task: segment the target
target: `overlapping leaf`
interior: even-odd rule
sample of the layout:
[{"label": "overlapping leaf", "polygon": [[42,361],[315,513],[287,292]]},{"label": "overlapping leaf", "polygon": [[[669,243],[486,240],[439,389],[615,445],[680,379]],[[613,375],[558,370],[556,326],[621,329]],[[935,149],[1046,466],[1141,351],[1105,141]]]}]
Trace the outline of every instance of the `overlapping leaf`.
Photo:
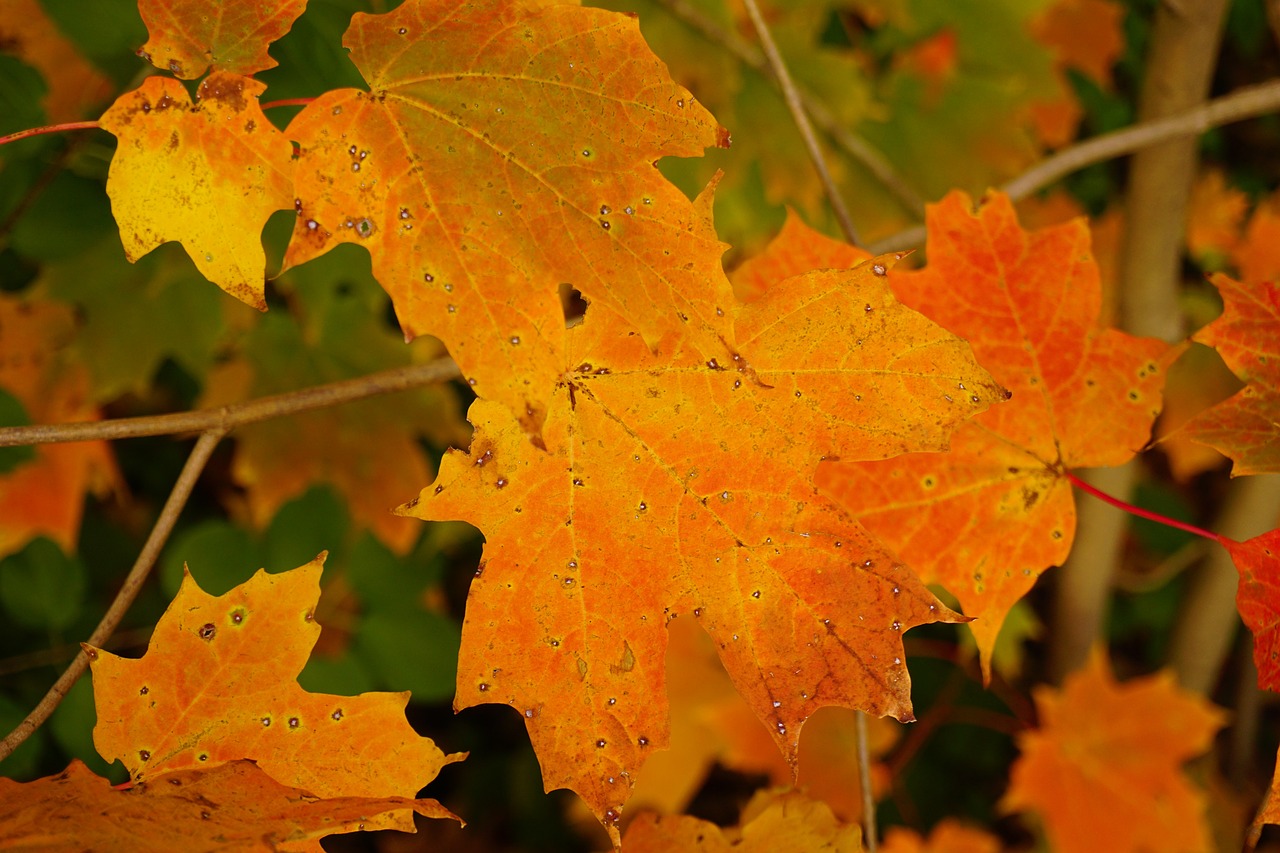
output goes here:
[{"label": "overlapping leaf", "polygon": [[1022,754],[1012,769],[1011,785],[1001,804],[1010,811],[1034,810],[1042,817],[1052,849],[1061,853],[1084,853],[1099,850],[1099,839],[1106,839],[1106,849],[1122,853],[1156,850],[1178,853],[1210,849],[1204,799],[1182,774],[1181,764],[1208,749],[1214,734],[1223,723],[1223,714],[1205,699],[1177,688],[1171,672],[1118,684],[1101,652],[1095,652],[1085,669],[1066,678],[1061,690],[1041,687],[1034,692],[1040,720],[1039,729],[1018,737]]},{"label": "overlapping leaf", "polygon": [[107,187],[127,258],[135,260],[168,240],[180,241],[202,274],[245,303],[264,310],[265,254],[261,244],[261,231],[272,212],[292,205],[292,150],[289,140],[266,119],[257,101],[265,84],[224,72],[215,72],[200,84],[198,101],[193,104],[181,82],[159,77],[148,78],[141,87],[120,97],[99,122],[121,141],[109,170]]},{"label": "overlapping leaf", "polygon": [[1254,660],[1258,671],[1259,683],[1264,689],[1280,692],[1280,530],[1273,530],[1242,543],[1225,539],[1221,542],[1228,550],[1240,575],[1240,581],[1237,592],[1237,608],[1245,624],[1254,636]]},{"label": "overlapping leaf", "polygon": [[5,0],[4,14],[0,19],[0,52],[11,53],[40,71],[48,88],[42,104],[50,122],[72,121],[82,118],[86,108],[98,105],[111,94],[111,82],[76,50],[75,46],[62,35],[37,0]]},{"label": "overlapping leaf", "polygon": [[[735,314],[735,332],[741,350],[711,358],[682,349],[671,335],[652,353],[638,335],[626,335],[593,305],[584,324],[566,333],[567,358],[538,447],[505,407],[481,400],[469,414],[476,431],[469,453],[446,454],[438,479],[405,511],[426,519],[463,519],[480,527],[487,541],[464,621],[456,707],[503,701],[524,714],[548,787],[571,787],[609,824],[616,823],[635,773],[649,752],[668,743],[664,677],[665,621],[676,616],[696,619],[713,637],[734,683],[793,764],[802,723],[820,705],[840,705],[910,719],[911,711],[900,634],[913,625],[952,617],[895,558],[810,485],[810,473],[823,454],[878,458],[918,447],[940,447],[953,424],[1004,396],[974,364],[964,344],[893,300],[885,279],[887,258],[844,272],[817,272],[789,279]],[[965,397],[951,393],[958,384],[971,389]]]},{"label": "overlapping leaf", "polygon": [[[879,462],[824,464],[817,481],[930,582],[942,583],[978,621],[971,624],[983,659],[984,673],[1005,613],[1033,584],[1043,569],[1064,561],[1074,536],[1075,514],[1070,485],[1064,476],[1067,468],[1117,465],[1129,459],[1146,443],[1153,418],[1159,410],[1164,371],[1178,351],[1158,340],[1135,338],[1097,324],[1100,299],[1097,269],[1089,253],[1089,231],[1081,221],[1029,234],[1021,229],[1007,197],[994,194],[975,215],[967,195],[954,193],[929,210],[929,266],[919,272],[893,275],[895,296],[970,341],[979,360],[1013,396],[1008,404],[989,410],[957,430],[947,454],[917,454]],[[970,390],[957,386],[951,393],[960,398]]]},{"label": "overlapping leaf", "polygon": [[913,830],[899,826],[890,827],[886,831],[879,848],[884,853],[1000,853],[1002,846],[999,838],[984,830],[947,817],[935,825],[926,840]]},{"label": "overlapping leaf", "polygon": [[830,851],[834,853],[860,853],[862,849],[860,827],[839,821],[826,804],[796,791],[768,790],[758,792],[743,810],[739,827],[724,830],[710,822],[687,816],[660,816],[641,814],[628,828],[624,841],[627,853],[666,853],[677,850],[696,853],[809,853],[813,851]]},{"label": "overlapping leaf", "polygon": [[[74,317],[70,306],[0,295],[0,386],[21,404],[30,423],[56,423],[97,419],[100,415],[91,397],[88,371],[83,363],[66,357],[66,348],[74,336]],[[45,445],[35,450],[35,457],[0,475],[0,557],[17,551],[40,534],[52,538],[66,552],[74,552],[87,492],[104,492],[116,484],[117,476],[109,447],[102,441]]]},{"label": "overlapping leaf", "polygon": [[687,91],[671,82],[662,63],[649,52],[633,19],[600,10],[506,0],[462,4],[452,0],[411,0],[388,15],[356,15],[344,41],[372,91],[331,91],[307,107],[289,127],[301,147],[297,185],[298,219],[285,264],[299,264],[344,241],[370,249],[375,277],[391,295],[406,338],[429,332],[441,338],[481,396],[509,405],[536,433],[562,359],[558,284],[568,281],[594,303],[629,319],[651,344],[671,329],[686,329],[707,349],[728,333],[731,296],[718,263],[723,246],[686,198],[659,175],[652,163],[663,155],[692,156],[728,137]]},{"label": "overlapping leaf", "polygon": [[[270,575],[260,570],[252,579],[217,598],[204,593],[189,576],[157,626],[144,658],[133,660],[90,648],[97,715],[93,741],[104,758],[122,760],[135,782],[154,780],[159,774],[250,758],[280,784],[301,788],[319,797],[413,797],[443,766],[464,756],[443,754],[431,740],[416,735],[403,715],[408,693],[337,696],[306,693],[295,681],[321,631],[313,616],[323,556],[291,572]],[[380,826],[403,828],[412,823],[405,811]]]},{"label": "overlapping leaf", "polygon": [[319,799],[304,790],[282,785],[250,761],[238,760],[210,768],[192,768],[163,775],[120,791],[76,761],[60,774],[23,785],[0,776],[0,847],[11,849],[78,850],[128,850],[146,853],[225,851],[297,851],[322,853],[318,840],[328,835],[365,829],[382,823],[388,813],[417,813],[429,817],[454,817],[434,800],[399,797],[340,797]]},{"label": "overlapping leaf", "polygon": [[1232,371],[1247,383],[1237,394],[1191,420],[1183,430],[1193,440],[1212,446],[1234,460],[1233,476],[1280,471],[1280,337],[1280,282],[1241,283],[1218,274],[1213,280],[1223,298],[1224,310],[1222,316],[1195,334],[1195,340],[1215,347]]},{"label": "overlapping leaf", "polygon": [[277,65],[268,53],[268,46],[287,32],[306,7],[306,0],[274,0],[269,4],[245,2],[208,2],[204,0],[138,0],[139,11],[148,29],[149,39],[139,52],[145,59],[183,79],[198,79],[209,68],[246,76]]}]

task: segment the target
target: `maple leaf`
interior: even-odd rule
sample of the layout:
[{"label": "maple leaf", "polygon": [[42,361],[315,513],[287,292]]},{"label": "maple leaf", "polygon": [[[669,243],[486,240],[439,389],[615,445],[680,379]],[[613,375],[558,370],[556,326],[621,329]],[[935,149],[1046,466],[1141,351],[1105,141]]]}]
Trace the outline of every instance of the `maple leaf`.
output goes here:
[{"label": "maple leaf", "polygon": [[740,302],[752,302],[761,297],[772,284],[811,270],[828,269],[848,269],[872,257],[864,250],[830,238],[807,226],[793,210],[788,209],[784,225],[776,237],[759,253],[747,259],[732,272],[730,279],[736,296]]},{"label": "maple leaf", "polygon": [[[74,313],[69,305],[0,295],[0,386],[18,400],[31,422],[56,423],[99,419],[99,413],[90,396],[88,371],[82,362],[66,357],[66,350],[74,335]],[[37,536],[45,535],[57,542],[64,552],[74,553],[87,492],[105,493],[120,484],[109,446],[104,441],[41,445],[33,458],[0,476],[0,556],[14,553]]]},{"label": "maple leaf", "polygon": [[[179,592],[157,625],[143,659],[127,659],[86,646],[91,659],[97,717],[93,741],[104,758],[123,761],[135,783],[156,779],[160,774],[249,758],[281,784],[303,789],[319,797],[411,797],[445,765],[463,759],[463,754],[444,755],[430,739],[418,736],[402,715],[409,693],[369,693],[354,697],[306,693],[295,681],[321,631],[313,616],[324,553],[310,563],[289,572],[268,575],[264,570],[223,596],[209,596],[187,573]],[[403,828],[413,824],[406,813],[374,828]]]},{"label": "maple leaf", "polygon": [[1237,592],[1237,608],[1244,622],[1254,637],[1254,658],[1261,688],[1280,692],[1280,529],[1270,531],[1243,543],[1224,538],[1219,541],[1227,548],[1240,575],[1240,583]]},{"label": "maple leaf", "polygon": [[60,774],[24,784],[0,777],[0,848],[52,850],[118,850],[199,853],[206,851],[323,851],[318,840],[332,834],[361,830],[385,823],[386,815],[394,813],[458,819],[434,800],[399,797],[336,797],[320,799],[303,790],[281,784],[251,762],[240,760],[208,768],[193,768],[161,775],[123,790],[113,787],[76,760]]},{"label": "maple leaf", "polygon": [[1123,55],[1125,44],[1123,29],[1125,9],[1111,0],[1057,0],[1033,19],[1030,28],[1037,41],[1048,47],[1054,58],[1054,73],[1059,90],[1056,97],[1030,105],[1030,113],[1042,142],[1051,147],[1063,146],[1073,138],[1083,113],[1065,73],[1067,67],[1081,72],[1105,89],[1111,88],[1111,66]]},{"label": "maple leaf", "polygon": [[628,827],[624,840],[624,849],[629,853],[665,853],[675,850],[709,853],[805,853],[809,851],[831,851],[835,853],[859,853],[863,850],[860,827],[839,821],[826,804],[795,791],[775,789],[758,791],[743,810],[739,827],[725,830],[707,821],[687,816],[658,816],[648,813],[639,815]]},{"label": "maple leaf", "polygon": [[888,827],[879,848],[882,853],[1000,853],[1002,847],[999,838],[982,829],[970,826],[951,818],[946,818],[935,825],[926,840],[913,830],[898,826]]},{"label": "maple leaf", "polygon": [[275,0],[268,4],[231,0],[211,4],[205,0],[138,0],[138,8],[149,34],[148,42],[139,50],[139,55],[157,67],[167,69],[179,78],[191,80],[201,77],[209,68],[245,76],[277,66],[266,50],[270,44],[284,35],[306,8],[306,0]]},{"label": "maple leaf", "polygon": [[1122,853],[1152,850],[1197,851],[1210,849],[1202,797],[1179,771],[1181,763],[1207,750],[1224,720],[1223,714],[1204,698],[1179,688],[1170,672],[1117,683],[1102,652],[1095,650],[1085,668],[1066,677],[1061,690],[1043,687],[1033,691],[1040,720],[1040,729],[1019,735],[1021,755],[1012,768],[1010,787],[1000,804],[1007,811],[1033,810],[1042,817],[1051,848],[1062,853],[1082,853],[1097,850],[1099,839],[1107,839],[1107,849]]},{"label": "maple leaf", "polygon": [[[804,724],[798,755],[798,775],[789,765],[766,728],[738,694],[719,661],[713,641],[691,620],[677,620],[670,624],[666,674],[671,711],[671,744],[668,750],[656,752],[647,759],[637,781],[632,802],[640,809],[666,813],[683,812],[715,763],[746,774],[767,774],[772,785],[787,785],[794,778],[798,786],[828,805],[841,820],[858,821],[862,808],[852,710],[837,708],[822,708]],[[901,726],[891,720],[874,717],[868,720],[870,754],[878,760],[898,741]],[[888,769],[880,760],[872,765],[873,785],[877,795],[888,788]]]},{"label": "maple leaf", "polygon": [[120,140],[108,174],[107,190],[127,257],[133,261],[170,239],[180,241],[202,274],[239,300],[265,311],[263,291],[265,256],[259,236],[270,214],[292,204],[292,145],[265,117],[257,101],[266,84],[218,71],[200,83],[198,101],[193,104],[181,82],[151,76],[139,88],[120,97],[100,119],[100,125]]},{"label": "maple leaf", "polygon": [[5,0],[4,15],[0,22],[0,52],[10,53],[39,70],[49,88],[42,105],[50,122],[66,122],[81,118],[87,108],[97,105],[111,94],[112,82],[79,53],[73,44],[63,36],[37,0]]},{"label": "maple leaf", "polygon": [[1232,257],[1243,281],[1270,281],[1280,278],[1280,194],[1274,194],[1258,204],[1250,218],[1243,236]]},{"label": "maple leaf", "polygon": [[1273,778],[1263,798],[1254,819],[1248,829],[1243,847],[1246,853],[1251,853],[1256,847],[1265,824],[1280,825],[1280,751],[1278,751]]},{"label": "maple leaf", "polygon": [[1220,267],[1222,259],[1235,253],[1241,240],[1241,229],[1249,203],[1249,198],[1244,192],[1227,184],[1226,177],[1222,169],[1209,169],[1198,176],[1192,186],[1187,211],[1187,228],[1186,239],[1188,252],[1204,267]]},{"label": "maple leaf", "polygon": [[1224,308],[1222,315],[1194,335],[1193,339],[1215,348],[1235,374],[1247,383],[1237,394],[1189,420],[1182,432],[1193,440],[1214,447],[1233,460],[1232,476],[1280,471],[1280,347],[1277,343],[1276,331],[1280,326],[1280,282],[1267,282],[1244,284],[1223,275],[1215,275],[1212,280],[1223,298]]},{"label": "maple leaf", "polygon": [[956,431],[947,454],[914,454],[884,461],[825,463],[815,480],[928,581],[943,584],[978,621],[970,623],[981,654],[984,677],[989,677],[991,652],[1007,610],[1030,589],[1043,569],[1064,561],[1074,537],[1075,511],[1067,468],[1121,465],[1146,443],[1159,403],[1164,370],[1180,351],[1158,340],[1137,338],[1097,325],[1100,297],[1097,269],[1089,253],[1089,231],[1082,221],[1031,233],[1022,230],[1007,196],[992,193],[976,214],[967,195],[955,192],[928,210],[929,266],[918,272],[894,273],[892,282],[897,298],[969,341],[978,359],[1013,396],[1010,402],[982,413]]},{"label": "maple leaf", "polygon": [[289,126],[299,145],[297,222],[285,267],[299,264],[345,241],[369,248],[375,277],[389,293],[407,338],[428,332],[442,339],[478,393],[509,405],[536,433],[562,357],[558,348],[564,319],[557,295],[560,282],[570,282],[592,303],[629,318],[652,345],[666,330],[687,328],[708,348],[728,333],[731,298],[718,261],[724,247],[687,199],[651,165],[661,155],[693,156],[712,145],[727,145],[727,135],[687,91],[671,82],[662,63],[648,50],[633,19],[601,10],[506,0],[461,4],[453,0],[411,0],[387,15],[356,14],[343,41],[372,91],[338,90],[316,99]]},{"label": "maple leaf", "polygon": [[[922,446],[940,447],[954,423],[1004,396],[973,363],[964,344],[893,300],[886,283],[888,257],[848,270],[794,276],[734,313],[739,351],[708,359],[665,338],[656,353],[593,305],[584,323],[565,332],[567,360],[538,446],[504,406],[480,399],[468,415],[476,431],[469,452],[449,451],[435,483],[401,511],[428,520],[465,519],[480,528],[487,540],[465,615],[455,708],[502,701],[523,713],[548,787],[576,790],[613,831],[639,764],[668,740],[664,666],[667,619],[689,614],[711,634],[738,689],[794,767],[800,726],[821,705],[839,705],[910,720],[909,677],[902,662],[901,633],[913,625],[954,618],[894,557],[812,487],[809,474],[823,454],[878,458]],[[971,389],[971,397],[950,394],[958,383]]]}]

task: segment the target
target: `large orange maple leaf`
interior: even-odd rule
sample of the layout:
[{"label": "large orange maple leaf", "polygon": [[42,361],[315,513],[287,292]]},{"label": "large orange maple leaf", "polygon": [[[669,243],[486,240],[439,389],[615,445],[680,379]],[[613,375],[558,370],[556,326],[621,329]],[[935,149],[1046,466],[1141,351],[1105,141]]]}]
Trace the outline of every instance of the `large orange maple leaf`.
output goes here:
[{"label": "large orange maple leaf", "polygon": [[918,272],[895,273],[892,279],[896,297],[970,342],[980,363],[1013,395],[1010,403],[988,410],[957,430],[948,453],[914,454],[884,461],[827,463],[820,468],[817,481],[926,580],[943,584],[978,621],[970,623],[988,676],[992,649],[1008,608],[1030,589],[1042,571],[1065,560],[1075,533],[1075,511],[1067,469],[1122,464],[1146,444],[1159,404],[1164,371],[1179,350],[1157,340],[1135,338],[1097,323],[1101,300],[1097,268],[1089,252],[1089,232],[1082,220],[1028,234],[1020,227],[1008,197],[993,193],[976,213],[968,196],[956,191],[928,210],[929,266]]},{"label": "large orange maple leaf", "polygon": [[318,98],[291,123],[290,134],[301,146],[296,192],[298,218],[285,266],[299,264],[345,241],[365,246],[372,254],[374,275],[391,296],[406,338],[429,332],[442,339],[479,394],[510,406],[536,433],[563,356],[559,348],[563,316],[557,286],[568,281],[594,303],[628,318],[651,344],[672,328],[689,328],[707,348],[728,334],[731,296],[718,262],[723,246],[689,201],[652,166],[659,156],[696,156],[709,146],[727,144],[727,135],[646,47],[633,18],[601,10],[514,0],[411,0],[386,15],[356,14],[343,41],[372,91],[338,90]]},{"label": "large orange maple leaf", "polygon": [[1241,283],[1221,274],[1212,279],[1224,299],[1223,315],[1193,335],[1195,340],[1214,347],[1234,373],[1247,383],[1238,393],[1188,422],[1181,432],[1193,440],[1214,447],[1234,461],[1232,476],[1280,471],[1280,336],[1280,282]]},{"label": "large orange maple leaf", "polygon": [[[273,575],[260,570],[252,579],[219,597],[203,592],[189,574],[155,630],[143,659],[126,659],[89,646],[97,717],[93,742],[107,760],[121,760],[136,783],[169,772],[250,758],[276,781],[321,797],[412,797],[446,765],[466,757],[460,754],[446,755],[429,739],[416,735],[403,715],[409,693],[367,693],[356,697],[306,693],[295,681],[321,631],[313,616],[324,554],[304,567]],[[411,814],[402,810],[376,828],[412,827]]]},{"label": "large orange maple leaf", "polygon": [[469,453],[449,452],[435,483],[403,510],[425,519],[471,521],[487,536],[465,617],[455,707],[502,701],[523,713],[548,786],[575,789],[613,832],[635,774],[649,752],[669,742],[664,667],[667,620],[693,617],[711,635],[736,686],[794,766],[801,724],[821,705],[839,705],[910,720],[909,678],[903,660],[901,633],[916,624],[954,618],[896,558],[811,485],[811,473],[823,454],[877,458],[918,447],[941,447],[954,423],[1005,396],[973,362],[965,344],[894,300],[886,283],[887,258],[844,272],[817,272],[792,278],[734,313],[738,349],[710,358],[681,347],[673,333],[655,351],[594,305],[583,324],[564,333],[566,358],[540,440],[530,439],[507,407],[479,400],[469,414],[476,431]]},{"label": "large orange maple leaf", "polygon": [[1225,716],[1205,699],[1177,688],[1171,672],[1118,684],[1101,652],[1094,652],[1085,669],[1069,676],[1061,689],[1039,688],[1034,692],[1041,726],[1018,737],[1022,754],[1011,770],[1011,784],[1000,805],[1010,811],[1034,810],[1042,817],[1052,849],[1061,853],[1091,853],[1100,849],[1124,853],[1160,850],[1175,853],[1210,850],[1204,800],[1180,772],[1180,764],[1208,749]]}]

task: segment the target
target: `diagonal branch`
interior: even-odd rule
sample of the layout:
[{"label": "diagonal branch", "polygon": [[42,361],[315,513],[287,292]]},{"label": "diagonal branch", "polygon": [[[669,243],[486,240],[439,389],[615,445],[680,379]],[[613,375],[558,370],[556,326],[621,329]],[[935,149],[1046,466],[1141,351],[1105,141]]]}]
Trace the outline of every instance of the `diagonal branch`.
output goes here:
[{"label": "diagonal branch", "polygon": [[[918,219],[924,216],[924,201],[898,174],[882,154],[843,125],[819,99],[797,88],[796,95],[805,112],[832,142],[853,160],[861,165],[882,184],[907,212]],[[744,64],[761,73],[778,86],[779,82],[765,55],[755,46],[734,32],[721,26],[684,0],[657,0],[671,15],[703,36],[714,46],[722,48]]]},{"label": "diagonal branch", "polygon": [[0,447],[19,446],[48,443],[99,440],[199,432],[217,429],[227,431],[241,425],[329,407],[378,395],[401,391],[458,378],[461,374],[456,364],[450,358],[441,358],[424,364],[392,369],[363,376],[217,408],[153,416],[57,425],[40,425],[0,428]]},{"label": "diagonal branch", "polygon": [[[1245,87],[1191,109],[1164,118],[1143,122],[1075,144],[1039,162],[1001,187],[1014,201],[1024,198],[1081,168],[1138,151],[1169,140],[1200,134],[1215,127],[1280,111],[1280,78]],[[917,247],[924,243],[926,234],[924,225],[903,230],[868,247],[875,254]]]},{"label": "diagonal branch", "polygon": [[[214,428],[201,434],[181,472],[149,536],[117,595],[88,640],[87,645],[100,646],[112,635],[136,597],[174,526],[198,478],[216,446],[226,433],[224,429]],[[32,712],[0,742],[0,762],[6,758],[47,720],[89,665],[89,656],[81,650]]]},{"label": "diagonal branch", "polygon": [[857,245],[859,241],[847,208],[832,177],[795,84],[755,0],[744,0],[744,4],[756,30],[769,65],[778,84],[811,160],[824,188],[834,214],[848,242]]}]

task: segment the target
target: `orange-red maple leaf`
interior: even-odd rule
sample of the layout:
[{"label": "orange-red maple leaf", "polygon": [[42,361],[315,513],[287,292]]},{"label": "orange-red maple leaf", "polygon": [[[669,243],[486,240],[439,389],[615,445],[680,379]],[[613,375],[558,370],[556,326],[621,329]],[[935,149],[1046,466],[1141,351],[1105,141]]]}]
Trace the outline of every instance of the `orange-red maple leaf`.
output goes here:
[{"label": "orange-red maple leaf", "polygon": [[1123,32],[1124,7],[1110,0],[1057,0],[1031,21],[1031,30],[1037,40],[1051,51],[1054,61],[1054,74],[1059,92],[1055,98],[1036,102],[1030,106],[1030,114],[1039,136],[1047,146],[1056,147],[1070,142],[1084,113],[1065,73],[1068,67],[1087,75],[1104,88],[1111,88],[1111,67],[1123,53],[1125,44]]},{"label": "orange-red maple leaf", "polygon": [[832,269],[848,269],[872,257],[867,251],[830,238],[811,228],[792,210],[788,208],[786,220],[781,230],[762,252],[749,258],[734,270],[730,277],[735,295],[741,302],[751,302],[760,298],[771,285],[790,277],[813,270]]},{"label": "orange-red maple leaf", "polygon": [[1242,240],[1237,244],[1233,258],[1242,281],[1272,281],[1280,279],[1280,194],[1274,194],[1259,203],[1249,220]]},{"label": "orange-red maple leaf", "polygon": [[[260,570],[251,580],[218,597],[203,592],[189,574],[154,631],[144,658],[127,659],[89,647],[97,715],[93,741],[104,758],[122,761],[136,783],[151,780],[159,774],[249,758],[281,784],[302,788],[320,797],[413,797],[444,765],[464,758],[463,754],[444,755],[430,739],[418,736],[402,715],[409,693],[369,693],[354,697],[307,693],[295,681],[321,631],[313,616],[324,554],[303,567],[274,575]],[[391,828],[412,822],[402,813]]]},{"label": "orange-red maple leaf", "polygon": [[[20,400],[30,420],[37,423],[60,423],[99,419],[99,412],[92,400],[88,370],[83,363],[66,358],[66,347],[74,335],[74,313],[70,306],[3,295],[0,299],[0,387]],[[0,557],[18,551],[36,536],[49,536],[67,553],[75,551],[86,492],[105,492],[117,483],[118,477],[109,446],[101,441],[45,445],[37,449],[35,458],[0,476]]]},{"label": "orange-red maple leaf", "polygon": [[63,773],[24,784],[0,776],[0,848],[53,851],[92,850],[127,850],[139,853],[198,853],[229,850],[322,853],[318,841],[325,836],[382,826],[390,813],[409,819],[414,812],[429,817],[457,819],[435,800],[398,797],[344,797],[318,798],[306,790],[282,785],[250,761],[240,760],[208,768],[195,768],[169,773],[124,789],[115,788],[76,759]]},{"label": "orange-red maple leaf", "polygon": [[1280,282],[1241,283],[1221,274],[1212,279],[1224,299],[1224,314],[1194,335],[1195,340],[1214,347],[1234,373],[1247,383],[1237,394],[1195,417],[1184,428],[1185,434],[1194,440],[1214,447],[1233,460],[1232,476],[1280,471],[1280,335]]},{"label": "orange-red maple leaf", "polygon": [[826,804],[796,791],[773,789],[758,791],[743,810],[739,827],[723,829],[709,822],[688,816],[661,816],[642,814],[628,827],[624,840],[624,849],[629,853],[668,853],[676,850],[697,853],[810,853],[814,851],[829,851],[833,853],[862,853],[860,827],[839,821]]},{"label": "orange-red maple leaf", "polygon": [[[456,708],[501,701],[523,713],[548,787],[571,787],[609,824],[616,822],[641,762],[669,739],[664,677],[665,622],[677,615],[697,620],[710,633],[735,684],[793,765],[802,723],[820,705],[840,705],[910,719],[911,711],[900,634],[913,625],[952,617],[895,558],[811,486],[810,474],[823,454],[878,458],[922,446],[940,447],[954,423],[1004,396],[973,363],[965,344],[893,300],[886,282],[887,258],[847,271],[816,272],[786,280],[735,313],[735,334],[741,349],[711,358],[681,348],[672,334],[654,351],[592,305],[583,324],[566,332],[566,360],[538,446],[505,407],[484,400],[473,405],[469,418],[477,430],[469,453],[447,453],[436,482],[403,510],[425,519],[471,521],[486,535],[485,551],[469,599],[460,654]],[[971,390],[965,397],[951,393],[959,383]]]},{"label": "orange-red maple leaf", "polygon": [[968,825],[947,817],[934,826],[926,840],[913,830],[897,826],[888,828],[879,848],[882,853],[1000,853],[1002,847],[999,838],[980,828]]},{"label": "orange-red maple leaf", "polygon": [[269,3],[229,0],[211,3],[206,0],[139,0],[138,9],[151,37],[139,52],[143,58],[183,79],[198,79],[208,68],[248,76],[278,64],[268,53],[268,46],[287,33],[295,21],[305,10],[307,0],[273,0]]},{"label": "orange-red maple leaf", "polygon": [[1022,754],[1011,770],[1011,784],[1000,805],[1008,811],[1035,811],[1042,818],[1052,849],[1061,853],[1093,853],[1105,838],[1105,849],[1119,853],[1206,851],[1210,848],[1204,799],[1180,772],[1180,764],[1208,749],[1225,716],[1203,697],[1179,689],[1171,672],[1117,683],[1103,654],[1095,651],[1084,670],[1069,675],[1061,689],[1036,688],[1034,696],[1040,719],[1039,729],[1018,736]]},{"label": "orange-red maple leaf", "polygon": [[301,147],[297,184],[298,218],[285,265],[299,264],[345,241],[366,246],[372,254],[374,275],[391,296],[406,337],[430,332],[443,340],[479,395],[508,404],[536,433],[563,356],[559,348],[564,320],[558,297],[559,283],[570,282],[591,302],[627,318],[651,344],[672,328],[688,329],[708,348],[729,332],[730,291],[718,264],[723,245],[689,201],[654,169],[656,157],[699,155],[707,145],[727,144],[727,135],[645,46],[635,19],[602,10],[513,0],[411,0],[386,15],[356,14],[343,41],[372,89],[331,91],[308,106],[289,127]]},{"label": "orange-red maple leaf", "polygon": [[[1164,369],[1178,351],[1158,340],[1137,338],[1099,326],[1100,293],[1097,268],[1089,253],[1089,229],[1080,221],[1031,233],[1022,230],[1007,196],[992,194],[975,214],[968,196],[955,192],[928,210],[929,265],[921,271],[893,274],[895,296],[970,342],[978,359],[1013,396],[1007,404],[990,409],[956,431],[948,453],[915,454],[877,462],[823,464],[816,480],[928,581],[942,583],[978,621],[971,623],[987,674],[997,634],[1009,607],[1029,590],[1043,570],[1064,561],[1074,537],[1075,511],[1066,469],[1122,464],[1146,443],[1153,418],[1159,410]],[[959,399],[973,390],[958,386],[950,392]]]},{"label": "orange-red maple leaf", "polygon": [[1254,636],[1254,658],[1258,673],[1260,686],[1271,691],[1280,691],[1280,528],[1241,543],[1226,539],[1220,540],[1228,550],[1240,575],[1240,581],[1237,592],[1237,608],[1245,624]]},{"label": "orange-red maple leaf", "polygon": [[160,77],[149,77],[141,87],[120,97],[99,122],[121,141],[109,168],[107,189],[127,257],[133,262],[167,240],[180,241],[202,274],[240,300],[264,311],[265,256],[260,233],[271,213],[292,204],[292,148],[289,140],[266,119],[257,101],[266,84],[217,71],[200,84],[198,101],[193,104],[181,82]]}]

